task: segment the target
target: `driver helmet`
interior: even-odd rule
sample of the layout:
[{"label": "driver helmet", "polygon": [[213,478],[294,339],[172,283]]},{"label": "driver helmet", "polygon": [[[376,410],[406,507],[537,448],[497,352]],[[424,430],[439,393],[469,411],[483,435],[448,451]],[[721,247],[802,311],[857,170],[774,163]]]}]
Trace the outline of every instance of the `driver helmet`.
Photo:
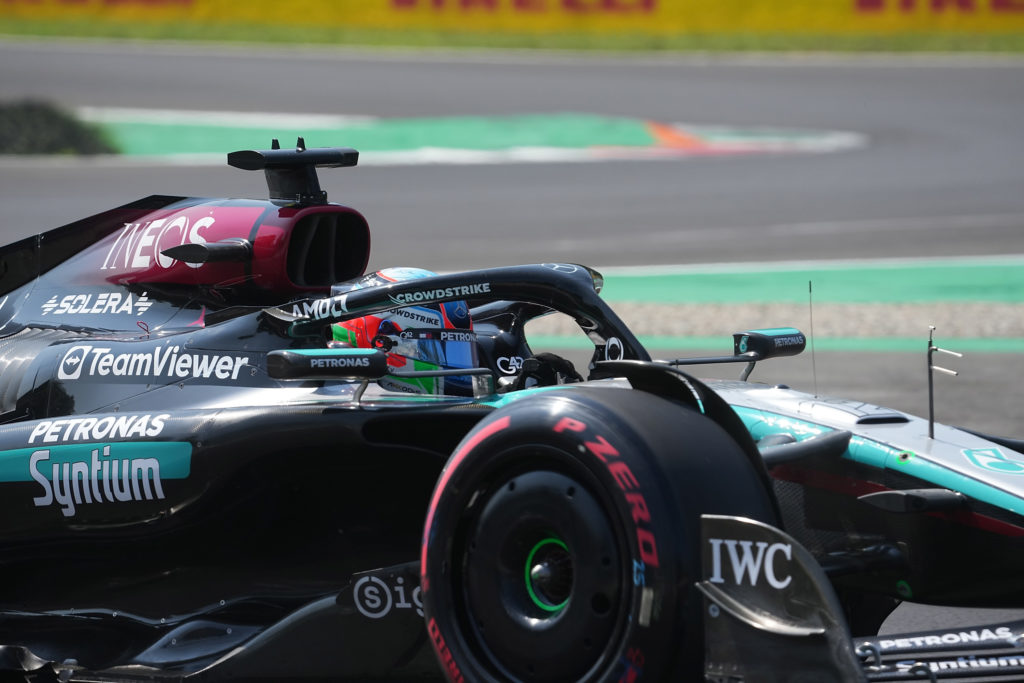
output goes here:
[{"label": "driver helmet", "polygon": [[[378,349],[387,353],[388,365],[399,371],[427,371],[478,367],[477,346],[468,305],[465,300],[409,306],[332,324],[328,345]],[[396,374],[379,379],[379,385],[391,390],[420,394],[472,395],[472,376],[406,377]],[[333,286],[331,295],[437,275],[429,270],[409,267],[394,267],[375,271],[360,278]]]}]

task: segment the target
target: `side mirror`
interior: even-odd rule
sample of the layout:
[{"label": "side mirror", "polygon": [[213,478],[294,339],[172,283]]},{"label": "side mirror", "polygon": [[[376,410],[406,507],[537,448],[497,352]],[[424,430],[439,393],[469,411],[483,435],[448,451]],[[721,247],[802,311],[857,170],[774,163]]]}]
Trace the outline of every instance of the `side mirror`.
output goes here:
[{"label": "side mirror", "polygon": [[354,380],[377,380],[388,374],[387,355],[382,351],[375,349],[347,348],[330,349],[319,349],[293,350],[278,350],[269,352],[267,356],[267,371],[269,376],[275,379],[290,380],[308,379],[313,380],[347,379]]},{"label": "side mirror", "polygon": [[675,359],[667,362],[671,366],[747,362],[747,366],[739,378],[745,382],[758,361],[776,357],[793,356],[802,352],[806,345],[806,336],[796,328],[786,327],[752,330],[733,334],[734,355],[730,356],[690,358]]},{"label": "side mirror", "polygon": [[734,358],[738,361],[745,360],[749,361],[740,378],[743,382],[747,380],[757,361],[775,357],[795,356],[802,352],[806,345],[806,336],[797,329],[786,327],[755,330],[739,333],[734,333]]},{"label": "side mirror", "polygon": [[775,357],[795,356],[802,352],[806,346],[806,336],[797,329],[789,327],[754,330],[733,334],[734,348],[734,355],[747,357],[751,360],[762,360]]},{"label": "side mirror", "polygon": [[[388,365],[386,352],[376,349],[346,348],[324,349],[276,350],[267,353],[267,372],[271,378],[285,380],[356,380],[366,382],[378,380],[388,375],[407,378],[416,377],[469,376],[473,378],[473,396],[478,399],[495,395],[494,373],[488,368],[461,368],[414,371],[398,371]],[[356,395],[357,402],[362,393],[361,389]]]}]

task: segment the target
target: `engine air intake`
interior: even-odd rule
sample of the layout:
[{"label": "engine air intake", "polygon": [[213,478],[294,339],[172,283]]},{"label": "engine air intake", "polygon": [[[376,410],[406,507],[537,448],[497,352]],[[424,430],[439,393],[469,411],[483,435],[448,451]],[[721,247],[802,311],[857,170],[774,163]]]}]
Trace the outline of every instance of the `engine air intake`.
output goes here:
[{"label": "engine air intake", "polygon": [[319,212],[306,215],[297,222],[291,234],[287,259],[287,272],[291,282],[300,287],[328,287],[333,284],[354,278],[362,274],[369,251],[369,233],[365,223],[357,214],[344,212]]}]

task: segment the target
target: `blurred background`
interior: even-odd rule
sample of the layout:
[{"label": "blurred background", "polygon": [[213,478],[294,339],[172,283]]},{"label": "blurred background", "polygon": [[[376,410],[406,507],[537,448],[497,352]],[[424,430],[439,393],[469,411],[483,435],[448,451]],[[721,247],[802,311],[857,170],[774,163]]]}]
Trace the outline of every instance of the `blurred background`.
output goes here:
[{"label": "blurred background", "polygon": [[[300,134],[309,146],[352,146],[362,152],[358,168],[320,171],[331,200],[357,207],[370,222],[374,243],[370,266],[414,265],[441,271],[528,262],[569,261],[595,266],[606,275],[605,295],[659,357],[731,352],[731,332],[758,327],[795,326],[813,335],[813,353],[763,364],[751,378],[833,395],[851,396],[918,414],[927,413],[925,354],[931,324],[939,345],[966,355],[943,363],[961,374],[937,377],[937,419],[1010,436],[1024,437],[1024,0],[246,0],[0,0],[0,238],[9,242],[150,194],[264,197],[263,176],[226,167],[225,154],[236,149],[264,149],[275,136],[288,146]],[[586,358],[583,339],[566,320],[541,322],[533,346]],[[912,613],[912,623],[924,628],[949,617],[946,611]],[[734,376],[730,367],[704,375]]]}]

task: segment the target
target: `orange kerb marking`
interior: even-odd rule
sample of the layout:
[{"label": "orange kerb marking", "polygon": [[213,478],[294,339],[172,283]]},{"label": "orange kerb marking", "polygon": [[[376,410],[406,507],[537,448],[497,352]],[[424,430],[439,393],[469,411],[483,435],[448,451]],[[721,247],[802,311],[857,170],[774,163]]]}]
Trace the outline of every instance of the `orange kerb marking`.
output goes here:
[{"label": "orange kerb marking", "polygon": [[653,122],[648,122],[648,129],[658,146],[678,149],[701,150],[706,148],[706,143],[702,140],[679,129],[663,123]]}]

